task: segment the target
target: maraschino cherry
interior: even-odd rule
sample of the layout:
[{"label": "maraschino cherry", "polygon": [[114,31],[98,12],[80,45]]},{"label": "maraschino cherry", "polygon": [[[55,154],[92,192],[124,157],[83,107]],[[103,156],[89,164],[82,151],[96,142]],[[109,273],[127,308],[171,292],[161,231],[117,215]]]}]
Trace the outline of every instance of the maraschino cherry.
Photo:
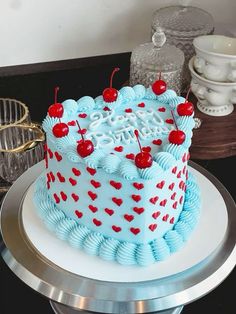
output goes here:
[{"label": "maraschino cherry", "polygon": [[171,113],[175,124],[176,130],[172,130],[169,134],[169,137],[168,138],[170,143],[180,145],[184,142],[186,137],[185,133],[181,130],[178,129],[174,116],[172,110]]},{"label": "maraschino cherry", "polygon": [[59,88],[60,87],[56,87],[55,90],[55,99],[54,104],[49,107],[48,112],[50,117],[55,117],[59,118],[59,123],[55,124],[52,129],[53,135],[58,138],[60,138],[66,136],[69,132],[69,128],[67,124],[62,122],[61,122],[60,118],[62,117],[64,109],[63,108],[62,104],[57,102],[57,95]]},{"label": "maraschino cherry", "polygon": [[110,80],[110,87],[105,89],[104,88],[103,94],[103,98],[105,102],[110,103],[116,101],[118,96],[118,90],[112,87],[112,83],[114,74],[120,70],[119,68],[114,68],[114,70],[112,72]]},{"label": "maraschino cherry", "polygon": [[188,98],[190,91],[190,89],[189,89],[184,103],[180,103],[177,107],[177,111],[180,117],[181,116],[191,116],[193,114],[194,110],[194,106],[189,100],[188,102]]},{"label": "maraschino cherry", "polygon": [[63,114],[64,110],[63,106],[62,105],[62,104],[57,102],[57,96],[59,89],[59,87],[55,87],[55,94],[54,92],[55,97],[54,104],[51,105],[48,109],[48,113],[50,117],[61,118]]},{"label": "maraschino cherry", "polygon": [[139,138],[139,134],[138,130],[135,130],[134,133],[137,139],[140,150],[140,154],[139,152],[135,157],[135,164],[138,168],[142,169],[146,168],[151,167],[153,160],[151,154],[147,152],[142,151],[142,149]]},{"label": "maraschino cherry", "polygon": [[164,93],[166,91],[167,87],[167,85],[165,81],[161,80],[161,71],[159,74],[159,79],[155,81],[152,85],[152,90],[156,95],[160,95]]},{"label": "maraschino cherry", "polygon": [[89,156],[94,150],[94,146],[91,140],[85,140],[81,130],[81,128],[78,121],[76,119],[76,122],[80,131],[80,132],[82,139],[78,144],[77,147],[77,151],[79,155],[83,158]]}]

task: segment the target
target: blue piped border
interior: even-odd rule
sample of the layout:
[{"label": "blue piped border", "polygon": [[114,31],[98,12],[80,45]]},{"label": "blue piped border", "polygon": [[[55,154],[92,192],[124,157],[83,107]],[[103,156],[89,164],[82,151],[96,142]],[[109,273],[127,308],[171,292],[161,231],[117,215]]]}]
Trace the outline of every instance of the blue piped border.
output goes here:
[{"label": "blue piped border", "polygon": [[173,253],[179,250],[189,238],[199,219],[200,213],[200,190],[193,176],[190,172],[187,182],[187,187],[185,199],[179,219],[174,225],[172,230],[168,231],[162,238],[155,240],[147,244],[136,244],[128,242],[119,241],[113,238],[104,237],[101,233],[97,233],[84,226],[80,225],[77,221],[66,217],[62,210],[58,209],[47,193],[46,182],[44,174],[39,177],[36,182],[36,186],[34,196],[34,201],[39,215],[43,220],[48,229],[54,232],[58,238],[68,241],[71,246],[82,249],[89,254],[98,256],[105,260],[115,261],[124,265],[134,265],[147,266],[153,263],[167,259]]}]

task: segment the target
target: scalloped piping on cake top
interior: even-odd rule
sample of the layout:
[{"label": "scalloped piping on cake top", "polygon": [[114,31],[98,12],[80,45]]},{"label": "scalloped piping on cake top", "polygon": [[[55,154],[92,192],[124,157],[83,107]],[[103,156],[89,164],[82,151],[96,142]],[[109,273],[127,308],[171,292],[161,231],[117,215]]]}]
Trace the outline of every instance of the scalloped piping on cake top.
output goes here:
[{"label": "scalloped piping on cake top", "polygon": [[[156,170],[164,169],[165,170],[172,166],[175,161],[181,159],[183,155],[191,145],[192,131],[194,124],[193,116],[178,117],[178,128],[186,133],[186,138],[183,144],[179,145],[171,144],[166,144],[163,148],[164,156],[162,152],[156,154],[154,160],[152,167],[149,169],[140,169],[132,162],[128,160],[123,156],[119,157],[114,154],[107,154],[103,153],[102,149],[95,149],[92,154],[85,158],[81,158],[76,151],[76,139],[70,133],[66,136],[62,138],[55,138],[52,133],[52,127],[59,122],[59,118],[52,118],[48,116],[43,120],[43,129],[47,132],[48,140],[52,140],[59,152],[65,154],[70,161],[75,163],[84,162],[89,167],[97,169],[99,167],[103,168],[105,172],[110,173],[116,172],[128,180],[140,178],[147,180],[154,178]],[[63,102],[65,118],[73,114],[81,112],[89,112],[94,109],[99,110],[105,106],[113,110],[123,102],[139,99],[152,99],[167,105],[172,109],[176,109],[177,105],[185,100],[183,97],[178,97],[173,90],[168,90],[159,96],[153,93],[152,88],[146,88],[142,85],[137,85],[133,87],[123,87],[118,93],[118,97],[116,101],[111,103],[104,102],[103,97],[99,96],[94,99],[88,95],[81,98],[76,102],[75,100],[67,100]]]},{"label": "scalloped piping on cake top", "polygon": [[94,232],[83,226],[74,220],[66,217],[64,213],[58,208],[48,195],[44,173],[38,178],[35,184],[34,202],[37,208],[37,212],[44,221],[48,229],[55,233],[59,239],[68,241],[73,247],[84,249],[89,254],[99,256],[105,260],[114,261],[124,265],[134,265],[147,266],[155,262],[165,260],[171,254],[178,251],[188,239],[198,221],[200,214],[200,190],[193,176],[190,172],[187,184],[187,189],[183,209],[177,222],[173,225],[173,229],[167,232],[163,237],[146,244],[138,244],[120,241],[113,238],[108,238],[99,233]]}]

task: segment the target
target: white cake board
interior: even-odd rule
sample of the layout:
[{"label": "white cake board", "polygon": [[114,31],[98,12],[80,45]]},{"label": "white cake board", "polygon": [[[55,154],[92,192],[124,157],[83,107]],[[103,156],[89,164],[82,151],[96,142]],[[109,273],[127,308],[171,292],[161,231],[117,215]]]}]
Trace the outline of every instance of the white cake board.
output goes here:
[{"label": "white cake board", "polygon": [[227,209],[224,201],[220,193],[217,189],[206,177],[196,170],[192,168],[190,170],[195,176],[200,187],[202,200],[201,216],[198,225],[194,231],[186,245],[178,252],[165,261],[156,263],[148,267],[132,266],[124,266],[114,262],[108,262],[103,260],[98,257],[88,255],[81,250],[70,247],[68,243],[62,240],[56,238],[54,234],[47,229],[43,222],[38,216],[32,200],[34,188],[33,184],[27,191],[22,208],[22,219],[25,232],[34,247],[46,258],[58,266],[68,271],[78,275],[97,280],[113,282],[140,282],[150,280],[158,279],[177,274],[193,267],[202,262],[212,253],[216,250],[223,240],[227,230],[228,218]]}]

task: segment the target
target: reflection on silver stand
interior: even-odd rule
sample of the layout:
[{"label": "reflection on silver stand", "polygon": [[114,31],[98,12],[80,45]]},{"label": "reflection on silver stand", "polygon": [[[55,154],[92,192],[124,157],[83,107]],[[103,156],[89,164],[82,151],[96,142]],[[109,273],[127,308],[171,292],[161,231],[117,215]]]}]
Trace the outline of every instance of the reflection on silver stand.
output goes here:
[{"label": "reflection on silver stand", "polygon": [[33,289],[50,299],[52,307],[57,314],[95,313],[124,313],[135,314],[147,313],[180,314],[184,304],[192,302],[208,293],[215,288],[228,276],[235,266],[236,256],[236,227],[236,206],[231,196],[220,182],[206,170],[191,161],[189,165],[209,179],[214,185],[223,198],[227,209],[228,219],[228,227],[225,238],[215,251],[199,264],[187,270],[172,276],[139,282],[112,282],[96,280],[78,275],[59,267],[40,253],[26,236],[22,221],[22,202],[27,190],[43,170],[44,166],[41,161],[27,171],[12,185],[3,202],[1,213],[1,231],[6,246],[1,253],[4,260],[11,270],[24,282]]}]

